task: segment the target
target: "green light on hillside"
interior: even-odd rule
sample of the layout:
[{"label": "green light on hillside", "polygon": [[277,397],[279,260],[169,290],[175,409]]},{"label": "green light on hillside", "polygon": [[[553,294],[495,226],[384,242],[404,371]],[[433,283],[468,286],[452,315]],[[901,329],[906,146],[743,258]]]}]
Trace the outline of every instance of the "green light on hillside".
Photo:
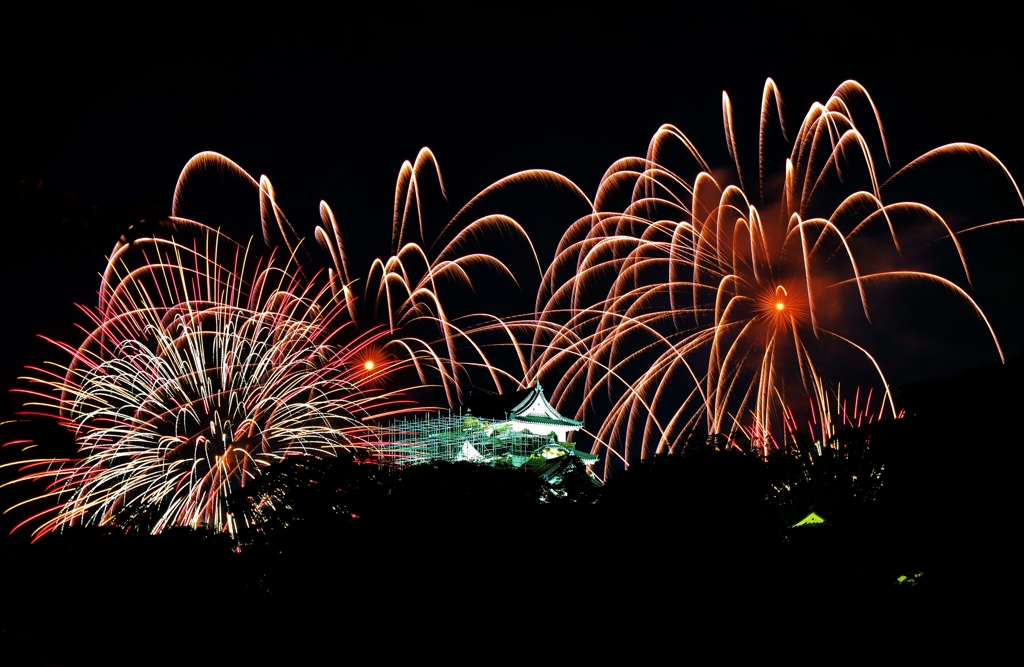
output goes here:
[{"label": "green light on hillside", "polygon": [[811,525],[824,524],[825,520],[814,512],[812,512],[798,522],[790,526],[793,528],[806,525]]}]

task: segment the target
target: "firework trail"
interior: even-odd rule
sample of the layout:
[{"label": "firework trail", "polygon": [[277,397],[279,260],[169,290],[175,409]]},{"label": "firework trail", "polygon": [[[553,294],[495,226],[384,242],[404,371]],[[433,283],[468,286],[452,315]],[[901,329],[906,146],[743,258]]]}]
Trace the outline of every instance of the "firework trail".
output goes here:
[{"label": "firework trail", "polygon": [[36,535],[74,524],[133,525],[145,516],[153,533],[171,526],[208,526],[233,533],[248,517],[232,515],[224,502],[231,491],[259,475],[262,468],[293,455],[333,456],[339,450],[359,450],[371,446],[371,420],[395,409],[396,396],[378,389],[378,379],[402,364],[396,360],[370,367],[361,356],[384,335],[379,331],[347,337],[351,324],[342,301],[335,299],[325,281],[298,279],[292,256],[282,264],[273,253],[263,259],[210,228],[178,221],[195,239],[192,244],[150,237],[116,244],[103,277],[96,309],[83,309],[93,324],[80,347],[56,343],[71,356],[68,365],[33,369],[30,411],[54,418],[73,433],[79,450],[73,458],[19,461],[20,482],[42,481],[47,490],[33,501],[54,503],[27,521],[39,520]]},{"label": "firework trail", "polygon": [[[880,385],[871,396],[855,397],[856,423],[896,414],[889,384],[875,355],[845,327],[852,317],[871,323],[871,294],[890,284],[921,282],[945,291],[963,312],[972,312],[1002,358],[996,333],[972,295],[968,260],[956,232],[938,213],[921,202],[886,202],[872,145],[888,160],[888,149],[880,118],[867,91],[855,81],[844,82],[824,104],[814,103],[792,136],[781,177],[773,180],[770,168],[776,123],[784,142],[788,136],[777,87],[769,78],[762,97],[756,175],[742,169],[729,97],[722,94],[727,149],[735,164],[736,185],[724,184],[728,176],[712,171],[691,141],[673,125],[662,126],[652,139],[645,157],[619,159],[606,170],[586,215],[574,222],[562,237],[537,297],[529,375],[553,378],[553,405],[586,421],[596,414],[599,422],[591,428],[595,453],[605,452],[605,468],[674,449],[694,430],[729,435],[732,445],[762,453],[793,445],[792,433],[807,422],[820,442],[827,442],[837,425],[854,423],[819,361],[824,347],[851,349]],[[965,285],[911,263],[909,248],[924,226],[931,237],[952,240],[949,252]],[[1015,181],[994,155],[976,145],[953,144],[930,151],[894,174],[891,183],[928,163],[960,154],[974,156],[1005,178],[1009,198],[1024,204]],[[664,165],[665,157],[681,149],[693,163],[696,177],[689,181]],[[871,400],[872,414],[862,414]]]}]

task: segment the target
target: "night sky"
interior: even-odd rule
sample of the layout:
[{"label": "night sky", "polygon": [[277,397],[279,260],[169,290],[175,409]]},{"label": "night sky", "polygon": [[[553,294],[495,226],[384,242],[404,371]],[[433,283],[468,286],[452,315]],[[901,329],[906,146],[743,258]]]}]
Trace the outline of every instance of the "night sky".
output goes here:
[{"label": "night sky", "polygon": [[[880,109],[895,167],[944,142],[975,142],[993,151],[1019,179],[1024,175],[1024,130],[1017,119],[1021,101],[1019,57],[996,15],[975,20],[961,16],[895,17],[852,10],[845,16],[821,14],[817,8],[762,15],[735,10],[716,15],[680,9],[666,13],[631,3],[614,15],[551,10],[543,6],[486,16],[421,8],[336,16],[248,16],[245,22],[176,16],[169,23],[122,26],[92,14],[56,22],[40,14],[10,23],[3,45],[7,76],[2,174],[9,184],[27,177],[73,191],[82,203],[135,204],[142,210],[168,210],[176,177],[189,157],[204,149],[224,153],[254,175],[267,174],[299,233],[309,234],[318,222],[317,204],[324,198],[339,215],[354,259],[364,264],[387,252],[394,181],[401,163],[429,145],[439,160],[453,208],[504,175],[533,166],[559,171],[591,194],[607,166],[619,156],[642,155],[654,130],[669,122],[686,132],[714,168],[731,168],[722,131],[721,92],[727,90],[732,100],[742,152],[756,151],[758,106],[765,77],[772,76],[781,89],[788,121],[795,128],[813,100],[824,101],[845,78],[863,82]],[[26,263],[16,261],[44,240],[5,215],[4,280],[7,284],[0,387],[10,386],[19,368],[51,354],[35,335],[73,336],[74,302],[92,303],[104,252]],[[1010,354],[1021,348],[1021,270],[1015,266],[1021,234],[1011,230],[994,241],[979,242],[968,259],[989,272],[979,280],[980,301]],[[922,353],[893,355],[893,384],[998,360],[977,324],[952,321],[950,337],[901,343]],[[536,202],[509,202],[547,262],[568,215],[541,192]],[[257,198],[246,213],[210,220],[237,236],[258,234]],[[1022,214],[1005,200],[991,210],[1005,217]],[[97,245],[111,245],[118,235],[107,229]],[[444,221],[455,209],[436,213]]]},{"label": "night sky", "polygon": [[[990,149],[1019,181],[1024,180],[1024,129],[1019,20],[998,14],[966,15],[975,5],[921,5],[922,13],[897,16],[845,2],[750,12],[744,3],[719,3],[721,11],[661,8],[628,1],[609,11],[593,3],[574,10],[510,3],[437,10],[429,4],[298,16],[287,6],[250,5],[222,18],[163,5],[131,7],[135,14],[7,12],[2,27],[4,132],[0,133],[0,273],[4,303],[0,336],[0,423],[22,409],[25,368],[68,359],[41,335],[78,346],[86,318],[74,305],[94,306],[105,254],[143,218],[168,216],[176,179],[189,158],[202,151],[221,152],[257,178],[265,173],[298,233],[311,241],[321,198],[335,210],[359,277],[374,258],[389,256],[395,179],[403,162],[428,145],[439,159],[449,202],[430,194],[427,215],[439,227],[482,188],[519,169],[542,168],[560,172],[590,195],[615,159],[645,154],[652,134],[666,122],[684,131],[717,174],[733,173],[722,125],[722,91],[730,95],[745,170],[757,162],[759,102],[767,76],[779,84],[788,125],[795,131],[813,101],[825,102],[843,81],[854,78],[868,89],[885,125],[892,165],[879,165],[883,178],[928,150],[950,142],[970,142]],[[34,665],[63,640],[72,665],[94,650],[105,664],[130,657],[132,640],[145,644],[143,656],[185,650],[193,660],[205,640],[238,657],[238,651],[330,645],[322,655],[336,655],[371,630],[387,631],[388,650],[455,646],[455,642],[397,640],[394,631],[454,610],[467,619],[505,618],[509,609],[559,609],[614,633],[543,633],[566,647],[635,650],[660,639],[679,651],[701,637],[700,619],[730,630],[732,642],[783,632],[883,654],[898,645],[945,650],[969,625],[951,582],[959,575],[973,594],[992,589],[983,573],[1009,571],[1012,533],[1004,529],[1019,488],[1005,417],[1019,407],[1020,361],[918,386],[919,416],[875,425],[850,446],[870,474],[835,475],[828,451],[813,479],[790,458],[710,457],[677,458],[667,469],[659,457],[593,507],[571,514],[562,503],[540,523],[489,499],[514,497],[504,486],[470,498],[456,479],[409,475],[406,495],[373,506],[373,484],[365,482],[368,511],[313,513],[239,559],[201,532],[182,541],[72,540],[16,552],[31,531],[8,535],[11,513],[0,528],[0,551],[11,574],[0,589],[0,654],[23,647]],[[860,342],[877,354],[897,397],[906,384],[1000,361],[988,333],[962,302],[913,285],[877,293],[872,324],[860,323]],[[1024,347],[1024,223],[962,237],[975,280],[971,294],[989,317],[1008,358]],[[1000,171],[968,159],[926,173],[910,196],[935,206],[957,230],[1001,218],[1024,218],[1024,207]],[[532,186],[488,200],[486,212],[511,214],[526,228],[546,266],[565,227],[585,212],[563,192]],[[850,479],[866,489],[885,469],[886,496],[852,495],[834,503],[841,528],[827,552],[805,534],[757,528],[781,523],[782,485],[802,513]],[[214,181],[192,213],[238,240],[260,235],[257,194]],[[693,599],[702,585],[733,607],[747,595],[761,616],[745,635]],[[24,426],[45,458],[75,451],[74,437],[51,418]],[[895,576],[925,571],[936,583],[911,607],[890,604]],[[860,381],[842,355],[819,361],[848,387]],[[489,297],[504,308],[533,303],[535,283],[520,294]],[[0,510],[22,501],[25,484],[0,489]],[[941,270],[966,288],[954,256]],[[505,626],[477,624],[507,647]],[[23,456],[21,447],[0,448],[0,464]],[[830,599],[787,613],[805,595]],[[672,623],[668,633],[646,627],[654,618]],[[580,466],[586,499],[596,494]]]}]

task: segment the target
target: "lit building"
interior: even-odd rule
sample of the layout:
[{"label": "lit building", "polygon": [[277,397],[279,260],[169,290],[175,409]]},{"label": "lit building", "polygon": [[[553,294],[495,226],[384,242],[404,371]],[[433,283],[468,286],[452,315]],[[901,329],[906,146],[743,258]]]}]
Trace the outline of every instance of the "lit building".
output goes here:
[{"label": "lit building", "polygon": [[566,456],[574,455],[587,465],[597,462],[598,456],[573,448],[570,435],[582,427],[582,422],[562,416],[546,400],[540,383],[531,388],[503,395],[471,395],[466,398],[459,415],[447,413],[409,418],[393,422],[382,435],[380,449],[382,456],[396,465],[412,465],[432,460],[460,461],[464,460],[498,464],[504,463],[517,467],[527,465],[546,478],[555,474]]}]

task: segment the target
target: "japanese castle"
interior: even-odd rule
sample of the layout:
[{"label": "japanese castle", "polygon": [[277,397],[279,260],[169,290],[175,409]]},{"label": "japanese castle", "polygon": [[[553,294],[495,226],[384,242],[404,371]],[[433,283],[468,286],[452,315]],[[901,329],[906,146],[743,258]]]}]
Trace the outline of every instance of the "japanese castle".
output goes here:
[{"label": "japanese castle", "polygon": [[576,450],[571,443],[571,433],[582,428],[582,422],[562,416],[546,400],[539,382],[531,388],[501,395],[470,395],[465,397],[460,414],[443,413],[391,422],[380,445],[381,456],[402,467],[432,460],[467,461],[497,464],[503,463],[518,467],[526,465],[545,478],[555,474],[567,456],[574,455],[587,465],[595,463],[599,457],[588,452]]}]

